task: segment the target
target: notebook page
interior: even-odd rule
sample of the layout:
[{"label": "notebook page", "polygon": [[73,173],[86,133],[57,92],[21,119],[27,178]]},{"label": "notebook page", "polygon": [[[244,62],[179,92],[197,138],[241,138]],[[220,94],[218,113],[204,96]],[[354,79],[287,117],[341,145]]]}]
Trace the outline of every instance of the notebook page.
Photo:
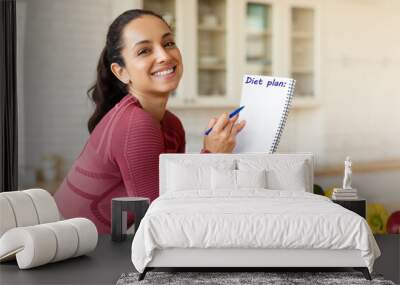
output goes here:
[{"label": "notebook page", "polygon": [[253,152],[272,152],[275,143],[277,144],[279,140],[276,143],[276,136],[278,136],[280,128],[283,128],[284,121],[293,91],[294,80],[289,78],[251,75],[244,75],[242,85],[242,93],[240,106],[245,106],[239,116],[241,120],[246,120],[246,125],[242,131],[237,135],[237,143],[234,153]]}]

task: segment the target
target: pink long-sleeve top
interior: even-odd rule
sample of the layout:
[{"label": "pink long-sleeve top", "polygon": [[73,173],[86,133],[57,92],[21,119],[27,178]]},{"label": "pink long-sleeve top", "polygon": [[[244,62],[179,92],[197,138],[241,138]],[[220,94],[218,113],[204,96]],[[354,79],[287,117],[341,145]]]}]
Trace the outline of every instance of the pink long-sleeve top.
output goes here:
[{"label": "pink long-sleeve top", "polygon": [[85,217],[94,222],[98,229],[99,233],[109,233],[111,228],[111,199],[115,197],[132,196],[148,197],[151,201],[158,197],[159,193],[159,154],[164,153],[185,153],[185,132],[179,119],[172,113],[167,110],[161,122],[156,121],[149,113],[144,110],[137,98],[129,93],[105,115],[92,132],[86,144],[59,188],[54,197],[61,213],[64,218]]}]

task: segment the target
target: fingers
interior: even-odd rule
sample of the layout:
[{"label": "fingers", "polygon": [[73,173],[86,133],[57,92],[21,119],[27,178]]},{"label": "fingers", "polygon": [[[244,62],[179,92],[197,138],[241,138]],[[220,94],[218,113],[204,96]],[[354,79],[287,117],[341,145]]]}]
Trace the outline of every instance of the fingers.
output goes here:
[{"label": "fingers", "polygon": [[232,130],[232,128],[238,119],[238,115],[236,115],[232,118],[231,118],[227,124],[224,129],[224,132],[226,132],[226,135],[229,136]]},{"label": "fingers", "polygon": [[233,126],[232,129],[230,136],[233,138],[243,129],[246,123],[246,121],[244,120],[239,123]]},{"label": "fingers", "polygon": [[238,133],[245,127],[246,123],[246,121],[244,120],[240,122],[238,128],[237,129],[237,133]]},{"label": "fingers", "polygon": [[210,119],[209,123],[208,124],[208,129],[214,126],[217,121],[217,118],[213,117],[215,118]]},{"label": "fingers", "polygon": [[[238,115],[228,120],[226,115],[225,119],[217,118],[219,119],[213,118],[215,124],[213,127],[213,134],[209,136],[204,136],[204,141],[203,143],[204,147],[214,153],[231,153],[235,147],[236,141],[235,137],[244,127],[246,123],[244,120],[238,123],[236,123],[238,119]],[[226,120],[225,128],[220,131],[214,133],[214,130],[218,130],[218,128],[221,128],[221,122],[222,121]],[[209,127],[212,123],[210,120]]]},{"label": "fingers", "polygon": [[223,113],[217,120],[217,121],[213,128],[213,131],[218,132],[222,131],[225,127],[228,122],[228,115],[227,113]]}]

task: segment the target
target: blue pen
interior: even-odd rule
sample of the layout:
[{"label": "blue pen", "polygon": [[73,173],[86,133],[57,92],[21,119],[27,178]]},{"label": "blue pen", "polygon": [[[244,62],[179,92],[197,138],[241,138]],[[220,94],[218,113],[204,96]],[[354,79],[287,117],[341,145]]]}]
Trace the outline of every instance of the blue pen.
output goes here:
[{"label": "blue pen", "polygon": [[[233,117],[239,113],[245,106],[242,106],[238,108],[229,114],[229,119]],[[212,131],[212,127],[208,129],[205,133],[205,135],[207,135]]]}]

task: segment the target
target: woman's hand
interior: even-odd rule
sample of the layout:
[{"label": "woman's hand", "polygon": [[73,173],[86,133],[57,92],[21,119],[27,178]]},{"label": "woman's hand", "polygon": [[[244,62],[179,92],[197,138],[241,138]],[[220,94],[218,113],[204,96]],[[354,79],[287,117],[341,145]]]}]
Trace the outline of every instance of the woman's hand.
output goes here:
[{"label": "woman's hand", "polygon": [[223,113],[219,118],[214,118],[209,121],[208,128],[213,128],[211,132],[208,135],[204,136],[204,140],[203,147],[213,153],[231,153],[235,147],[236,143],[236,136],[244,127],[246,122],[244,120],[236,124],[236,122],[238,119],[239,115],[234,116],[230,120],[227,113]]}]

